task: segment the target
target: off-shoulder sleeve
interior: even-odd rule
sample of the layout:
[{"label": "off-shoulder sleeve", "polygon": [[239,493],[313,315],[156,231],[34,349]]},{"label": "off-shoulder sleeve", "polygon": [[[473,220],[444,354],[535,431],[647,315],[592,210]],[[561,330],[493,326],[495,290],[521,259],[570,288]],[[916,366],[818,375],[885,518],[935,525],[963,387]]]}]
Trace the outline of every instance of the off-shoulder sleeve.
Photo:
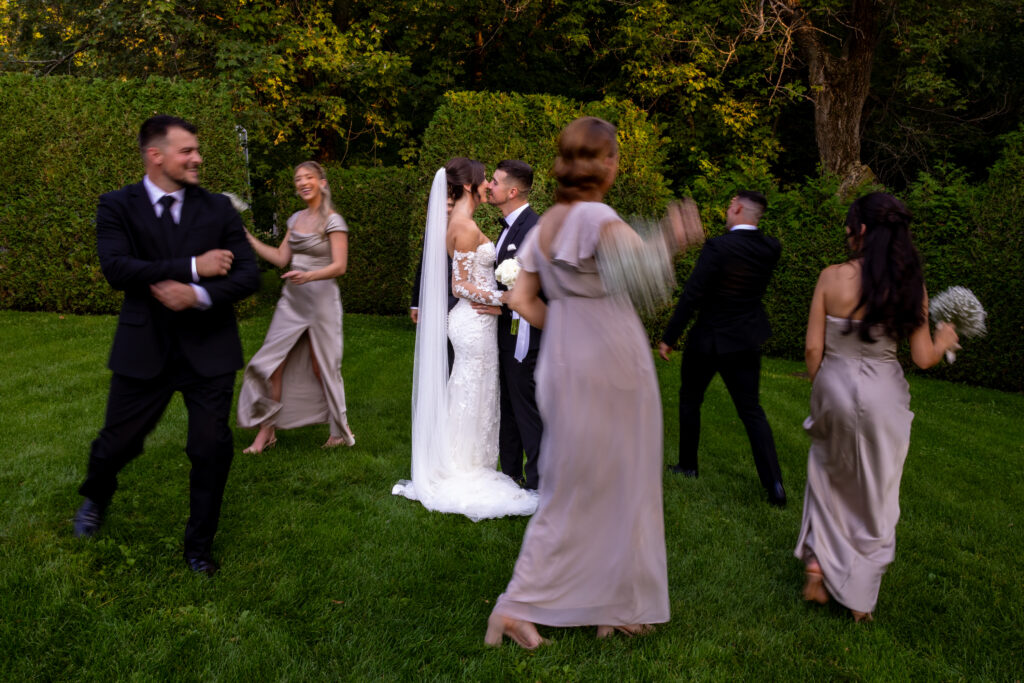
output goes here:
[{"label": "off-shoulder sleeve", "polygon": [[343,217],[337,213],[332,213],[329,217],[324,229],[325,234],[337,231],[348,232],[348,227]]},{"label": "off-shoulder sleeve", "polygon": [[575,205],[567,214],[553,246],[552,261],[561,263],[577,270],[593,270],[592,262],[600,239],[602,227],[609,222],[621,219],[613,209],[605,204],[594,202],[586,202]]}]

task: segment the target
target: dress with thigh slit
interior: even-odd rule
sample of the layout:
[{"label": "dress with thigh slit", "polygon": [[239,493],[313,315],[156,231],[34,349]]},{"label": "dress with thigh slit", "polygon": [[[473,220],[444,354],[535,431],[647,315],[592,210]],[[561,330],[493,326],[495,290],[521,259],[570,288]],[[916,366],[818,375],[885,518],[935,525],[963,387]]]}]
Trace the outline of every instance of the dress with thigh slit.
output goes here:
[{"label": "dress with thigh slit", "polygon": [[[237,423],[242,428],[257,427],[268,422],[278,429],[288,429],[307,425],[329,423],[331,437],[344,439],[350,446],[355,442],[347,421],[344,387],[340,369],[343,349],[342,317],[343,313],[339,290],[335,279],[309,281],[300,285],[285,283],[263,344],[246,367],[238,402]],[[322,234],[289,233],[289,243],[292,253],[291,270],[312,271],[328,266],[332,259],[328,233],[349,230],[342,217],[335,213],[330,216]],[[270,376],[284,362],[281,402],[274,401],[270,395]],[[319,367],[320,379],[314,373],[312,351]],[[289,230],[294,226],[297,213],[288,218]]]}]

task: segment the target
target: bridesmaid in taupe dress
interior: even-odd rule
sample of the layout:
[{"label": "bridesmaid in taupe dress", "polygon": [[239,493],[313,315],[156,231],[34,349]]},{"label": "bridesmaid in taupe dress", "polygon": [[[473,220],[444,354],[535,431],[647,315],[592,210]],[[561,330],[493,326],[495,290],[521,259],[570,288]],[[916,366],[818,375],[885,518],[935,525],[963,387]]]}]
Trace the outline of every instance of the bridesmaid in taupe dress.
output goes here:
[{"label": "bridesmaid in taupe dress", "polygon": [[806,340],[806,364],[812,380],[811,413],[803,425],[811,438],[802,525],[795,553],[806,565],[805,599],[825,604],[830,594],[851,611],[856,621],[871,620],[882,576],[895,555],[895,527],[899,517],[899,487],[909,443],[911,422],[908,387],[896,354],[898,340],[909,338],[912,360],[921,368],[933,367],[957,341],[955,329],[940,322],[933,337],[929,332],[928,309],[920,261],[911,241],[909,226],[911,215],[901,201],[889,195],[874,192],[854,202],[847,215],[846,230],[853,257],[845,263],[831,266],[821,272],[812,300]]},{"label": "bridesmaid in taupe dress", "polygon": [[342,307],[336,278],[346,272],[348,243],[346,221],[334,210],[324,169],[317,162],[307,161],[296,166],[294,180],[297,194],[306,202],[307,208],[292,215],[287,222],[288,229],[280,247],[274,248],[249,235],[250,244],[259,256],[279,267],[292,266],[282,277],[285,283],[263,345],[250,361],[245,371],[238,404],[237,420],[240,427],[259,427],[259,432],[245,453],[259,453],[276,443],[276,428],[286,429],[312,424],[330,423],[330,436],[324,446],[354,445],[355,440],[347,421],[344,388],[340,371],[342,355]]},{"label": "bridesmaid in taupe dress", "polygon": [[[602,199],[616,178],[618,157],[615,127],[600,119],[587,117],[575,120],[561,133],[554,173],[558,182],[555,205],[547,211],[518,251],[522,267],[509,304],[531,324],[544,330],[536,371],[537,400],[544,426],[538,463],[540,473],[539,506],[528,525],[512,577],[489,618],[485,643],[498,646],[505,636],[532,650],[543,642],[534,624],[566,627],[596,625],[598,638],[619,630],[633,635],[648,632],[653,624],[670,620],[662,503],[662,408],[649,340],[627,292],[618,290],[610,270],[615,262],[625,263],[626,277],[647,271],[630,295],[655,280],[670,294],[672,248],[704,237],[693,203],[669,209],[673,231],[644,242]],[[538,296],[542,285],[547,305]]]}]

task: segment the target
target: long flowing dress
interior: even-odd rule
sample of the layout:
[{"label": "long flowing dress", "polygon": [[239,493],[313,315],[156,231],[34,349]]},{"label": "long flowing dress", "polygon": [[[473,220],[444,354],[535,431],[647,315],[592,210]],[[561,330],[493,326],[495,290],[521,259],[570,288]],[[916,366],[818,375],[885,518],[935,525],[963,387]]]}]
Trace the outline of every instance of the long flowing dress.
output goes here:
[{"label": "long flowing dress", "polygon": [[[347,411],[341,369],[343,348],[342,305],[336,279],[310,281],[300,285],[285,283],[263,344],[245,370],[238,403],[237,424],[244,428],[258,427],[269,420],[277,429],[289,429],[307,425],[329,423],[331,437],[341,438],[350,445],[354,444],[354,437],[347,421]],[[298,233],[292,229],[298,213],[288,218],[289,244],[292,252],[291,269],[309,272],[328,266],[332,260],[328,233],[349,230],[342,217],[337,213],[330,215],[323,234]],[[281,401],[274,401],[270,396],[270,376],[284,362]],[[311,349],[315,353],[321,380],[313,372]]]},{"label": "long flowing dress", "polygon": [[534,492],[522,489],[508,476],[498,471],[499,389],[497,334],[497,316],[479,314],[472,307],[471,301],[489,304],[500,304],[494,273],[495,247],[489,240],[470,252],[455,252],[452,264],[452,290],[461,298],[448,314],[448,336],[456,353],[447,386],[446,450],[427,469],[419,471],[414,468],[412,481],[400,481],[391,492],[418,501],[432,511],[463,514],[474,521],[511,515],[531,515],[537,507],[537,496]]},{"label": "long flowing dress", "polygon": [[518,251],[523,270],[537,273],[549,302],[536,372],[537,400],[544,426],[540,455],[540,503],[527,528],[511,580],[493,610],[502,616],[554,626],[651,624],[670,620],[662,497],[662,407],[649,343],[638,315],[626,295],[610,295],[599,275],[596,255],[602,225],[619,218],[611,208],[601,203],[579,202],[571,207],[551,245],[552,257],[549,261],[536,241],[542,230],[534,229]]},{"label": "long flowing dress", "polygon": [[825,353],[812,390],[810,415],[803,424],[811,439],[801,530],[794,554],[805,562],[812,554],[821,566],[827,591],[839,602],[854,611],[873,612],[882,576],[895,555],[895,528],[899,518],[899,489],[910,437],[912,418],[908,386],[897,358],[895,340],[877,335],[873,345],[860,340],[856,326],[846,335],[847,320],[828,316],[826,322]]}]

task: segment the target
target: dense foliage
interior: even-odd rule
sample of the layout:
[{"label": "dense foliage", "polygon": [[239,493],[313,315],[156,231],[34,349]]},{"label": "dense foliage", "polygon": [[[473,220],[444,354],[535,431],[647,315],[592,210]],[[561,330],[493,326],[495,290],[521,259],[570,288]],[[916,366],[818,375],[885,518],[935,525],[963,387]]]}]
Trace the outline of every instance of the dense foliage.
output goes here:
[{"label": "dense foliage", "polygon": [[136,140],[140,123],[152,113],[173,112],[191,119],[199,128],[204,165],[202,173],[203,184],[211,190],[244,193],[245,174],[229,98],[223,89],[208,82],[171,82],[159,77],[135,82],[55,77],[40,79],[24,75],[0,75],[0,146],[4,160],[0,168],[0,308],[81,312],[113,312],[119,308],[121,295],[110,288],[101,274],[96,254],[94,218],[99,195],[141,179],[142,167]]},{"label": "dense foliage", "polygon": [[[459,90],[555,94],[582,102],[623,97],[645,110],[667,138],[670,181],[680,187],[702,172],[769,168],[785,182],[800,181],[829,157],[816,147],[814,131],[823,127],[820,97],[835,95],[834,110],[851,98],[859,102],[840,123],[843,135],[832,135],[873,170],[883,184],[901,189],[919,173],[953,161],[978,180],[999,155],[998,137],[1017,128],[1024,110],[1024,83],[1013,70],[1024,58],[1024,11],[1016,0],[983,0],[966,5],[952,0],[768,0],[758,3],[659,0],[550,2],[399,0],[317,0],[301,3],[225,0],[112,3],[101,0],[0,0],[0,70],[126,78],[157,74],[182,80],[214,76],[229,86],[241,122],[251,131],[257,180],[269,183],[275,171],[299,155],[363,165],[416,160],[422,134],[445,91]],[[851,48],[865,49],[864,60],[850,67]]]}]

